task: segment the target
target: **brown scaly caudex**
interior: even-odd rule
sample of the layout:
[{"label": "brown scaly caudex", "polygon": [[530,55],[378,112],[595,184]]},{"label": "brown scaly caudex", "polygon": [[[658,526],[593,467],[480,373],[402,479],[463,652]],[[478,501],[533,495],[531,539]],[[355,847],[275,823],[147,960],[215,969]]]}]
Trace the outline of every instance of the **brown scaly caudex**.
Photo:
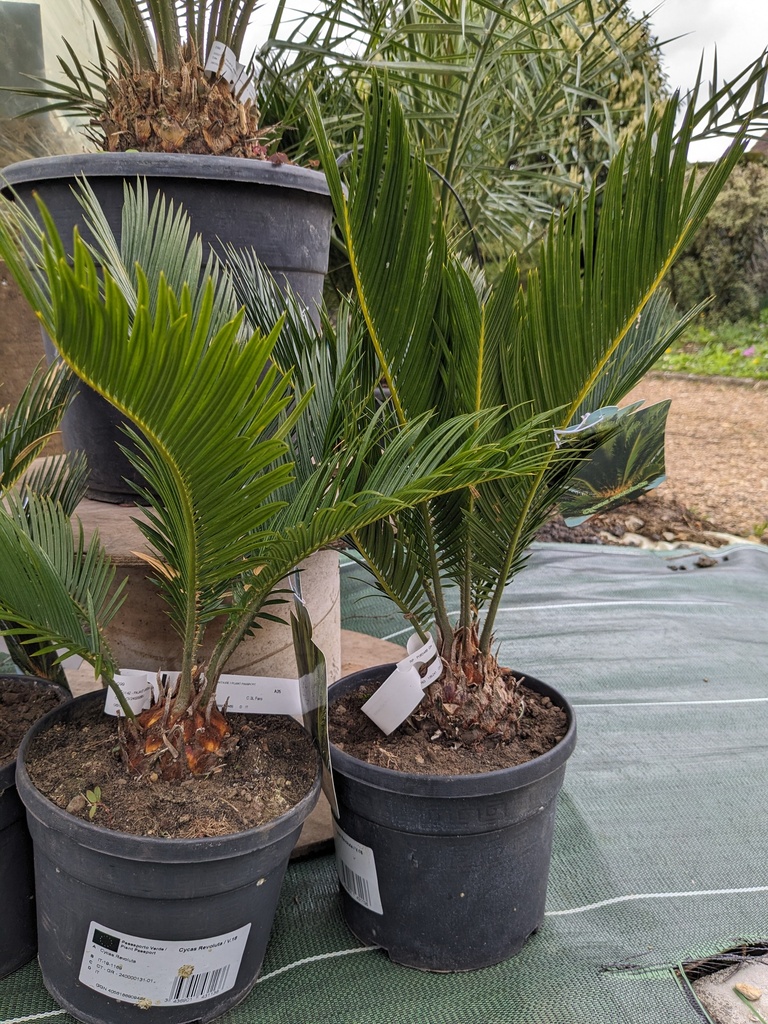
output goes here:
[{"label": "brown scaly caudex", "polygon": [[261,159],[267,159],[267,144],[275,134],[275,128],[260,129],[258,108],[249,100],[242,102],[235,96],[226,80],[206,73],[194,47],[189,44],[181,50],[178,66],[159,70],[140,68],[133,69],[121,61],[116,72],[106,82],[107,108],[94,122],[105,134],[104,148],[111,152],[138,151],[228,156]]}]

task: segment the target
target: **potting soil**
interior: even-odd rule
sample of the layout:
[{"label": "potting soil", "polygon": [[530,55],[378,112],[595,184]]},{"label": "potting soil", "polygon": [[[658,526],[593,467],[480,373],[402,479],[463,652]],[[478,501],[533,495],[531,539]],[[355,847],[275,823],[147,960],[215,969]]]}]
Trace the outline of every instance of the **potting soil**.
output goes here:
[{"label": "potting soil", "polygon": [[[546,681],[567,695],[576,707],[579,737],[561,792],[545,924],[515,959],[469,975],[425,974],[393,965],[381,950],[362,948],[346,929],[338,909],[336,871],[332,855],[290,865],[261,979],[246,1001],[221,1019],[228,1024],[579,1024],[691,1024],[706,1019],[675,972],[679,962],[710,956],[742,942],[768,941],[768,650],[765,637],[765,600],[768,593],[768,549],[745,545],[717,552],[714,565],[695,566],[700,555],[575,545],[538,545],[532,551],[529,568],[507,591],[496,629],[501,662]],[[403,642],[409,632],[398,613],[369,589],[356,565],[342,560],[343,626]],[[31,963],[0,983],[0,1023],[70,1019],[44,991],[37,966]]]}]

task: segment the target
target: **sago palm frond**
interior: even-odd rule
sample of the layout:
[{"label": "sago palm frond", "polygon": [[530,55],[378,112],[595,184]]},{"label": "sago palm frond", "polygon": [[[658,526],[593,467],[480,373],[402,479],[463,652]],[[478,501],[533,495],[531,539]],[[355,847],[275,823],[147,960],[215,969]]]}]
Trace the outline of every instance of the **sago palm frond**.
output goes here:
[{"label": "sago palm frond", "polygon": [[6,497],[6,507],[0,514],[0,575],[4,583],[0,591],[0,617],[3,634],[10,634],[33,659],[47,655],[57,664],[70,655],[81,656],[94,666],[95,673],[111,684],[115,670],[115,663],[103,631],[118,610],[122,600],[122,585],[111,593],[115,571],[96,535],[90,539],[86,553],[82,528],[75,542],[70,519],[60,505],[43,496],[31,495],[23,502],[14,496]]},{"label": "sago palm frond", "polygon": [[76,382],[74,375],[60,363],[55,363],[43,372],[38,372],[25,388],[14,409],[7,407],[0,408],[0,494],[11,488],[21,477],[39,455],[47,442],[58,428],[65,409],[73,394]]},{"label": "sago palm frond", "polygon": [[[430,594],[445,650],[455,627],[468,628],[482,616],[482,651],[490,651],[494,616],[504,586],[524,562],[527,545],[582,463],[619,427],[610,417],[588,433],[572,433],[556,445],[554,432],[572,426],[583,411],[618,401],[652,364],[668,342],[669,330],[662,326],[663,301],[654,298],[668,268],[697,229],[739,155],[737,146],[698,182],[686,178],[686,153],[694,128],[694,107],[689,104],[679,129],[675,99],[613,163],[600,195],[601,215],[597,218],[597,188],[553,219],[538,267],[522,286],[513,257],[493,287],[483,291],[446,249],[438,207],[425,183],[424,157],[410,148],[400,106],[388,90],[374,87],[360,156],[353,158],[348,174],[349,198],[345,196],[317,105],[311,112],[370,340],[403,425],[423,401],[431,402],[436,427],[450,409],[470,414],[502,401],[507,410],[496,435],[537,418],[538,428],[529,435],[529,454],[540,469],[484,484],[430,503],[423,536],[432,556],[418,601]],[[396,528],[388,539],[361,543],[360,555],[371,550],[374,574],[389,579],[381,553],[388,550],[393,574],[402,578],[401,603],[416,593]],[[440,577],[446,576],[461,588],[462,608],[458,623],[450,624],[440,608]]]}]

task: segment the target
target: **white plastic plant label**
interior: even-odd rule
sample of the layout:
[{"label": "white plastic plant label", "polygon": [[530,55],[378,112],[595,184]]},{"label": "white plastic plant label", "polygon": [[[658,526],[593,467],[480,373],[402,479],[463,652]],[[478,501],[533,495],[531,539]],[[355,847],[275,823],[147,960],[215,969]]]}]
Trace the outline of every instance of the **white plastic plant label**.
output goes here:
[{"label": "white plastic plant label", "polygon": [[93,921],[90,925],[80,969],[79,980],[82,984],[113,999],[134,1004],[144,1009],[156,1006],[174,1006],[200,1002],[230,990],[235,984],[250,929],[250,923],[234,931],[204,939],[170,941],[150,939],[126,934]]},{"label": "white plastic plant label", "polygon": [[[407,644],[408,656],[397,663],[395,670],[387,677],[361,709],[386,735],[391,734],[415,709],[423,698],[426,687],[439,678],[443,670],[442,661],[438,654],[436,645],[431,636],[423,645],[418,635],[412,635]],[[426,674],[421,678],[418,669],[422,665],[429,665]]]},{"label": "white plastic plant label", "polygon": [[378,727],[386,735],[390,734],[412,713],[422,700],[424,695],[419,674],[415,667],[403,667],[398,666],[378,688],[361,709]]},{"label": "white plastic plant label", "polygon": [[235,675],[222,675],[217,686],[216,701],[221,709],[226,703],[228,712],[238,713],[279,714],[294,716],[300,716],[302,712],[298,680],[292,679]]},{"label": "white plastic plant label", "polygon": [[340,883],[349,895],[366,908],[378,914],[383,914],[374,856],[372,849],[358,842],[345,833],[334,818],[333,822],[336,864]]},{"label": "white plastic plant label", "polygon": [[[127,669],[115,674],[115,682],[121,691],[132,711],[137,714],[151,705],[153,697],[157,692],[156,682],[153,673],[142,670]],[[125,716],[113,690],[110,688],[106,690],[104,713],[113,716]]]}]

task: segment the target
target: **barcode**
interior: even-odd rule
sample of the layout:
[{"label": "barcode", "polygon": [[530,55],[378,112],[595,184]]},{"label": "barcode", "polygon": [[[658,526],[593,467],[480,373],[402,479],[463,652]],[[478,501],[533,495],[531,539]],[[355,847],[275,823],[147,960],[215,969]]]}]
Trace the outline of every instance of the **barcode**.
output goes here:
[{"label": "barcode", "polygon": [[189,977],[178,977],[174,980],[169,998],[171,1002],[186,1000],[200,1000],[214,996],[220,992],[224,987],[229,969],[228,965],[203,973],[190,975]]},{"label": "barcode", "polygon": [[371,905],[370,893],[368,881],[362,876],[352,871],[344,861],[339,860],[340,878],[343,886],[349,894],[369,908]]}]

